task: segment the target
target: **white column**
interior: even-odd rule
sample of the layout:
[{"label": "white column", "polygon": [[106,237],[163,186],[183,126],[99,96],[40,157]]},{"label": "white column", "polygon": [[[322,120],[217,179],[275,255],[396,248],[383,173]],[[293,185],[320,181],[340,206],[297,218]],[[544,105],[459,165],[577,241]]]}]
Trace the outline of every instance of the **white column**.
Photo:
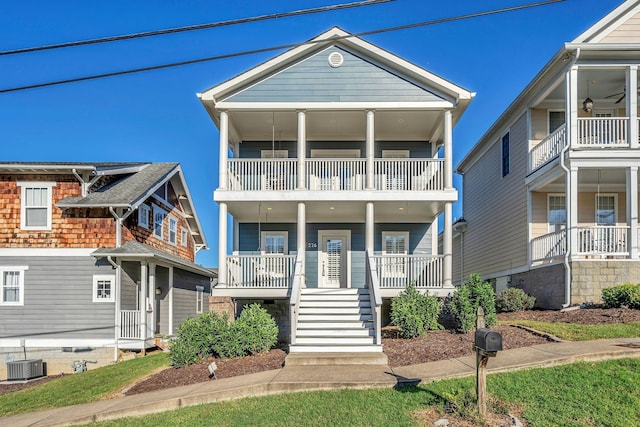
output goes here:
[{"label": "white column", "polygon": [[452,138],[452,115],[450,110],[446,110],[444,113],[444,133],[443,137],[444,147],[444,183],[445,189],[453,189],[453,168],[452,164],[453,159]]},{"label": "white column", "polygon": [[174,290],[173,286],[174,282],[174,267],[169,267],[169,281],[168,285],[169,287],[167,296],[168,302],[168,334],[173,336],[173,300]]},{"label": "white column", "polygon": [[567,211],[567,225],[568,241],[570,244],[568,249],[570,257],[573,257],[578,250],[578,235],[577,231],[578,221],[578,167],[571,167],[570,172],[569,187],[567,188],[568,194],[566,195]]},{"label": "white column", "polygon": [[297,229],[297,250],[298,256],[301,262],[301,273],[304,277],[305,272],[306,258],[306,205],[302,202],[298,202]]},{"label": "white column", "polygon": [[219,249],[218,258],[218,279],[219,287],[226,287],[227,283],[227,232],[228,234],[227,225],[227,203],[219,203],[219,232],[218,251]]},{"label": "white column", "polygon": [[140,267],[140,305],[139,303],[140,311],[140,336],[142,339],[146,339],[147,303],[147,299],[148,281],[149,279],[147,267],[147,262],[141,262]]},{"label": "white column", "polygon": [[627,104],[627,114],[629,117],[629,130],[628,135],[630,148],[635,149],[639,148],[639,142],[638,116],[637,112],[638,106],[638,99],[637,95],[638,91],[638,65],[632,65],[627,70]]},{"label": "white column", "polygon": [[633,260],[638,258],[638,166],[634,166],[626,169],[626,177],[627,219],[627,223],[630,228],[628,236],[628,249],[630,253],[630,256]]},{"label": "white column", "polygon": [[366,185],[366,190],[371,190],[375,189],[375,175],[374,166],[375,144],[375,112],[369,109],[366,116],[366,168],[367,172]]},{"label": "white column", "polygon": [[569,146],[574,147],[578,144],[578,139],[577,131],[578,127],[577,123],[578,113],[578,66],[574,66],[566,73],[565,94],[565,110],[568,114],[567,119],[567,136],[569,139]]},{"label": "white column", "polygon": [[370,253],[368,254],[373,254],[374,248],[374,233],[375,225],[374,206],[374,202],[367,202],[366,205],[365,228],[365,249]]},{"label": "white column", "polygon": [[306,115],[304,111],[298,111],[297,115],[298,121],[297,138],[297,160],[298,158],[297,167],[297,189],[302,190],[306,188],[305,183],[306,173],[305,168],[306,146]]},{"label": "white column", "polygon": [[228,114],[224,111],[220,111],[219,146],[219,189],[226,190],[228,185],[228,164],[227,166],[229,142],[228,138],[229,134],[228,129]]},{"label": "white column", "polygon": [[[443,286],[446,288],[452,286],[452,209],[452,203],[448,201],[445,205],[444,218],[443,245]],[[437,239],[433,244],[437,245]]]}]

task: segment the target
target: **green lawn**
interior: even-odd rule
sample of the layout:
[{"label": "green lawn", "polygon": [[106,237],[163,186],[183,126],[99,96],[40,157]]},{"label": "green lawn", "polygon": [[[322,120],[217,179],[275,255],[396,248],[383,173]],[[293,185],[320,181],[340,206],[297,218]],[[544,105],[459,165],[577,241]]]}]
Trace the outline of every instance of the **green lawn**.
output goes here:
[{"label": "green lawn", "polygon": [[169,358],[165,353],[160,353],[127,361],[78,374],[68,376],[26,389],[0,396],[0,416],[3,416],[96,401],[120,391],[131,382],[148,374],[160,368],[169,366]]},{"label": "green lawn", "polygon": [[[443,405],[447,400],[455,403],[461,412],[474,413],[472,405],[475,383],[473,378],[464,378],[399,389],[347,390],[285,394],[196,406],[144,417],[98,423],[102,426],[155,426],[159,425],[210,426],[244,426],[248,425],[277,426],[303,425],[308,426],[407,426],[417,424],[411,414],[430,405]],[[640,418],[640,359],[624,359],[598,363],[580,363],[545,369],[536,369],[488,376],[489,400],[501,409],[518,408],[530,426],[635,426]]]},{"label": "green lawn", "polygon": [[568,323],[559,323],[543,322],[524,320],[511,320],[509,321],[500,321],[501,324],[517,324],[528,327],[554,335],[562,339],[573,341],[579,341],[610,338],[623,338],[640,337],[640,322],[634,323],[607,324],[605,325],[588,325]]}]

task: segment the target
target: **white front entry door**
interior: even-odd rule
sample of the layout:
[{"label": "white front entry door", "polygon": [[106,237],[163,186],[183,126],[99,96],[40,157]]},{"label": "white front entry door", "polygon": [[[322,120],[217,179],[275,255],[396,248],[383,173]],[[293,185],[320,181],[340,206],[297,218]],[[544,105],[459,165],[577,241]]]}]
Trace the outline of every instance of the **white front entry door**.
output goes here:
[{"label": "white front entry door", "polygon": [[350,242],[350,231],[321,231],[319,234],[321,244],[318,259],[318,272],[319,276],[318,283],[318,287],[323,288],[344,288],[349,287],[348,272],[348,258]]}]

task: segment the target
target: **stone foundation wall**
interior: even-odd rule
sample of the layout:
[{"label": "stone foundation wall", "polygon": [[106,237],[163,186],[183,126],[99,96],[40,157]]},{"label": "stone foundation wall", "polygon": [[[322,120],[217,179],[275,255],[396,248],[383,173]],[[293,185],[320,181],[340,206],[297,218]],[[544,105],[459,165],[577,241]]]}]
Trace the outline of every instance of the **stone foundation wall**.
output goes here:
[{"label": "stone foundation wall", "polygon": [[565,273],[565,269],[563,264],[555,264],[545,267],[541,267],[525,272],[512,275],[509,287],[519,288],[527,293],[536,297],[536,307],[547,309],[560,309],[564,303],[565,297],[564,293]]},{"label": "stone foundation wall", "polygon": [[640,262],[629,260],[584,260],[584,261],[572,261],[572,276],[571,299],[572,304],[589,303],[602,303],[602,289],[619,285],[628,282],[636,283],[640,282]]},{"label": "stone foundation wall", "polygon": [[257,303],[264,307],[270,315],[274,318],[279,329],[278,338],[279,343],[289,343],[290,337],[291,326],[289,308],[289,300],[279,299],[274,300],[250,299],[237,299],[236,303],[238,310],[237,316],[239,316],[244,306],[250,304]]}]

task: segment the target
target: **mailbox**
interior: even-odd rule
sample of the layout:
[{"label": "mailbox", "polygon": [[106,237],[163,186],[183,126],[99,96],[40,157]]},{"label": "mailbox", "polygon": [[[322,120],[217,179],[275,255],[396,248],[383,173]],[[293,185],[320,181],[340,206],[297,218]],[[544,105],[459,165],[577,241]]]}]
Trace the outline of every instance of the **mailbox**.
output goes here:
[{"label": "mailbox", "polygon": [[474,340],[475,347],[486,352],[493,352],[502,351],[503,347],[502,342],[502,337],[499,333],[489,329],[485,328],[478,328],[475,333],[475,342]]}]

